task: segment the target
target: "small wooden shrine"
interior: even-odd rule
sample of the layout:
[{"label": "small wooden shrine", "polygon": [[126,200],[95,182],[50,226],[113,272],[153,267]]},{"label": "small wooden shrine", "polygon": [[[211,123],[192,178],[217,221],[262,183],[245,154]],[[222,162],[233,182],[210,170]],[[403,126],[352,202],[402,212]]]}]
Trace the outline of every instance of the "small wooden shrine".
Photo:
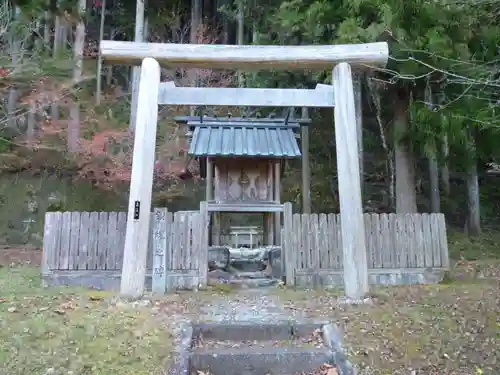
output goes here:
[{"label": "small wooden shrine", "polygon": [[223,232],[221,228],[221,213],[258,213],[263,215],[263,245],[280,245],[281,219],[282,206],[280,197],[281,179],[285,159],[301,158],[301,153],[298,142],[302,120],[289,119],[288,116],[284,118],[252,118],[178,117],[176,121],[186,123],[190,140],[188,155],[199,160],[202,174],[206,182],[206,199],[211,218],[211,246],[220,246]]}]

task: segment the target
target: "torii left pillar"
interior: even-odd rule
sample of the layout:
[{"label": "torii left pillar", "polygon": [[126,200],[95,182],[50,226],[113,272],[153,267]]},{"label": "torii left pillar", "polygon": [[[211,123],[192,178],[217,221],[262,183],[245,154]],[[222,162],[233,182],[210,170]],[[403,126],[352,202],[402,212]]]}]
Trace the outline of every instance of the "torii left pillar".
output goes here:
[{"label": "torii left pillar", "polygon": [[126,232],[120,291],[121,296],[131,298],[140,298],[144,292],[145,280],[151,211],[152,190],[155,154],[158,111],[158,96],[160,81],[160,66],[154,58],[146,58],[142,61],[139,87],[136,125],[134,142],[133,157]]}]

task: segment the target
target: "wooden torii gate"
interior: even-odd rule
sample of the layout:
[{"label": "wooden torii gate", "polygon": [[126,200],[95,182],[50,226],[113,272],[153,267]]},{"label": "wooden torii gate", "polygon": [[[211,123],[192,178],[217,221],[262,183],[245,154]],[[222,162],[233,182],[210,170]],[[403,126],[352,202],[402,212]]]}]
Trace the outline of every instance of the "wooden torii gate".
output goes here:
[{"label": "wooden torii gate", "polygon": [[[100,46],[101,54],[105,62],[124,64],[141,65],[141,70],[128,215],[121,283],[121,295],[129,297],[139,297],[143,294],[149,233],[153,172],[158,109],[158,105],[270,106],[275,107],[334,107],[335,129],[344,271],[345,294],[350,299],[361,299],[368,291],[368,278],[366,252],[359,171],[358,148],[351,64],[367,69],[386,65],[389,53],[387,43],[383,42],[353,45],[311,46],[271,46],[170,44],[102,41]],[[314,90],[298,89],[208,88],[178,87],[171,83],[160,84],[160,64],[171,67],[240,70],[250,71],[265,70],[332,70],[333,86],[319,85]]]}]

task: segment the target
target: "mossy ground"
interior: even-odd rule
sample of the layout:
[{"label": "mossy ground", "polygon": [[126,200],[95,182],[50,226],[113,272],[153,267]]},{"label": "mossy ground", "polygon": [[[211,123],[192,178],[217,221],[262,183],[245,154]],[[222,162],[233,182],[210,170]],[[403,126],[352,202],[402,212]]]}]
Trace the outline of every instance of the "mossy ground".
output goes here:
[{"label": "mossy ground", "polygon": [[[337,297],[342,294],[342,290],[316,291],[300,291],[281,286],[268,291],[281,301],[284,309],[311,317],[336,322],[343,330],[345,347],[352,362],[356,363],[362,375],[406,375],[410,374],[443,375],[500,375],[500,260],[483,258],[474,262],[474,254],[496,254],[498,251],[492,240],[456,240],[450,238],[450,252],[462,254],[461,259],[454,262],[444,284],[373,288],[372,295],[374,303],[370,306],[353,306],[339,305]],[[155,299],[148,305],[121,303],[109,293],[70,288],[40,288],[39,268],[33,266],[39,262],[39,251],[4,251],[0,251],[0,374],[89,374],[102,375],[125,374],[160,374],[168,363],[173,344],[174,315],[188,319],[199,319],[201,310],[213,300],[219,298],[244,300],[246,291],[227,287],[211,287],[197,293],[182,292]],[[33,265],[9,267],[13,263],[25,263],[25,257]]]},{"label": "mossy ground", "polygon": [[402,375],[415,374],[438,375],[500,375],[500,261],[458,263],[450,273],[450,278],[446,284],[387,287],[374,287],[372,293],[373,305],[352,306],[338,305],[337,298],[339,291],[299,291],[284,289],[276,293],[287,308],[296,311],[300,311],[311,317],[336,322],[342,329],[349,359],[357,365],[362,375]]},{"label": "mossy ground", "polygon": [[150,307],[145,306],[115,303],[108,293],[71,288],[40,288],[39,268],[22,267],[10,268],[5,267],[0,270],[0,373],[12,375],[59,374],[100,374],[104,375],[121,374],[162,374],[172,350],[172,335],[169,327],[153,315]]}]

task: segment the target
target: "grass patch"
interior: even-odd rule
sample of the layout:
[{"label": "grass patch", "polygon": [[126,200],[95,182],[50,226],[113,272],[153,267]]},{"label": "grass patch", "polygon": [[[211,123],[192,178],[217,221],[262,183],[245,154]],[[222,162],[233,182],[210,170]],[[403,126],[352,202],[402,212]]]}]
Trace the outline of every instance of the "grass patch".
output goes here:
[{"label": "grass patch", "polygon": [[[117,302],[112,293],[72,288],[40,288],[39,269],[26,267],[8,268],[0,268],[0,374],[75,374],[138,374],[161,374],[168,362],[172,347],[172,328],[177,320],[194,320],[219,321],[221,316],[204,316],[211,309],[226,315],[238,303],[259,307],[254,293],[222,286],[208,287],[198,293],[180,292],[154,298],[151,305],[145,306]],[[342,289],[322,290],[302,290],[285,287],[269,288],[266,293],[282,302],[281,306],[293,316],[306,316],[323,321],[328,320],[337,324],[343,329],[344,343],[350,360],[358,366],[360,375],[406,375],[410,374],[443,375],[500,375],[500,260],[464,261],[455,263],[445,284],[384,287],[373,287],[372,295],[375,304],[358,306],[338,305],[338,299],[343,293]]]},{"label": "grass patch", "polygon": [[500,259],[500,231],[491,231],[485,232],[476,237],[470,237],[461,232],[450,230],[448,232],[449,254],[452,259],[458,260],[462,259],[470,261],[474,261],[484,259]]},{"label": "grass patch", "polygon": [[40,288],[39,269],[26,267],[10,268],[0,268],[0,369],[0,374],[100,374],[104,375],[121,374],[162,374],[168,362],[172,347],[172,336],[169,327],[152,314],[152,306],[140,306],[116,302],[110,293],[71,288]]},{"label": "grass patch", "polygon": [[[344,343],[351,361],[358,366],[360,374],[381,375],[407,375],[411,373],[431,375],[500,375],[500,305],[499,301],[500,289],[499,277],[494,276],[482,278],[465,278],[445,284],[384,287],[376,287],[373,291],[374,304],[358,306],[338,305],[336,295],[322,292],[309,291],[308,297],[304,299],[304,292],[289,290],[276,293],[288,309],[304,312],[309,316],[322,320],[329,320],[338,324],[344,332]],[[490,264],[498,266],[498,261]]]}]

